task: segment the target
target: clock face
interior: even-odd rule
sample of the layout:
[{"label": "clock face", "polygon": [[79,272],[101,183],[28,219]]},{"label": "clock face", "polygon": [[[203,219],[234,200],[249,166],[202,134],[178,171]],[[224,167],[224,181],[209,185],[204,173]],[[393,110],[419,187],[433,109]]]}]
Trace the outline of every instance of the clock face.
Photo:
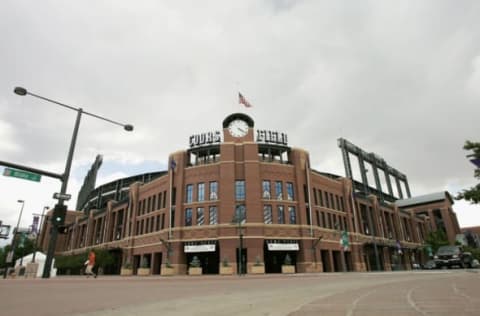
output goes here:
[{"label": "clock face", "polygon": [[244,137],[248,132],[248,128],[249,130],[248,124],[244,121],[239,119],[235,119],[228,125],[228,129],[231,135],[235,137]]}]

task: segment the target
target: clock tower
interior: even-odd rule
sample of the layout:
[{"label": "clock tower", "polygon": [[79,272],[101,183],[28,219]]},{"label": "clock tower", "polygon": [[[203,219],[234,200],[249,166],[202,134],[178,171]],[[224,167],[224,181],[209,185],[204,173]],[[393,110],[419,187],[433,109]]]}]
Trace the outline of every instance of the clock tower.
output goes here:
[{"label": "clock tower", "polygon": [[241,113],[234,113],[225,118],[223,122],[223,136],[224,142],[233,142],[237,143],[244,142],[254,142],[254,132],[253,128],[254,126],[254,122],[252,118],[245,114]]}]

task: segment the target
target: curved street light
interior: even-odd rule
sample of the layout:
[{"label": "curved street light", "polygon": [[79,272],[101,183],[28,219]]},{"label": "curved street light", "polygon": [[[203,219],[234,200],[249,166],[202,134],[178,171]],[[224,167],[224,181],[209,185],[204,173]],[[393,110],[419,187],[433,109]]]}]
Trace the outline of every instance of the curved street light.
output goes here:
[{"label": "curved street light", "polygon": [[76,142],[79,127],[82,114],[85,114],[123,127],[127,131],[133,131],[133,125],[129,124],[123,124],[113,120],[85,111],[81,108],[76,108],[66,104],[38,95],[30,92],[26,89],[22,87],[14,87],[14,93],[21,96],[29,95],[58,105],[77,112],[77,115],[66,163],[65,170],[61,177],[62,184],[57,204],[55,205],[54,212],[51,221],[53,228],[51,232],[44,269],[42,277],[45,278],[49,278],[53,258],[55,250],[58,233],[57,228],[63,224],[66,212],[66,207],[64,203],[67,186]]}]

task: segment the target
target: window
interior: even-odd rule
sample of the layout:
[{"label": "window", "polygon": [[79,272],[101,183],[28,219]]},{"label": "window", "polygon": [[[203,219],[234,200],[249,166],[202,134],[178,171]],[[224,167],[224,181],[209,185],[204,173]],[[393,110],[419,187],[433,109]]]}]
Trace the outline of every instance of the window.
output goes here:
[{"label": "window", "polygon": [[330,206],[328,192],[325,192],[325,204],[327,205],[324,205],[328,208],[330,208]]},{"label": "window", "polygon": [[316,214],[317,227],[318,226],[320,227],[321,226],[320,219],[319,211],[317,209]]},{"label": "window", "polygon": [[323,192],[320,190],[318,190],[320,206],[324,206],[323,199]]},{"label": "window", "polygon": [[315,188],[313,188],[313,192],[314,200],[315,205],[318,205],[317,192]]},{"label": "window", "polygon": [[289,206],[288,209],[289,214],[289,218],[290,224],[296,224],[296,211],[294,206]]},{"label": "window", "polygon": [[215,206],[210,206],[209,209],[209,223],[210,225],[214,225],[218,224],[217,213],[217,207]]},{"label": "window", "polygon": [[210,193],[209,191],[210,196],[210,200],[218,200],[218,183],[216,182],[210,182]]},{"label": "window", "polygon": [[205,200],[205,184],[203,183],[199,183],[197,188],[198,196],[198,201],[201,202]]},{"label": "window", "polygon": [[339,201],[339,196],[337,195],[335,195],[336,201],[336,208],[337,210],[341,210],[340,204]]},{"label": "window", "polygon": [[147,212],[148,214],[151,210],[151,197],[148,197],[147,204]]},{"label": "window", "polygon": [[277,209],[277,216],[278,214],[277,218],[278,224],[285,224],[284,207],[282,206],[278,206]]},{"label": "window", "polygon": [[204,225],[204,209],[203,207],[199,207],[198,209],[197,207],[197,225]]},{"label": "window", "polygon": [[262,195],[263,199],[271,199],[271,190],[270,181],[266,180],[265,179],[262,183]]},{"label": "window", "polygon": [[331,207],[332,209],[336,209],[334,204],[334,200],[333,195],[334,194],[330,193],[330,199]]},{"label": "window", "polygon": [[345,211],[344,202],[344,201],[343,197],[340,197],[340,209],[341,211]]},{"label": "window", "polygon": [[246,221],[246,210],[245,205],[241,204],[240,204],[236,206],[235,215],[235,222],[245,223]]},{"label": "window", "polygon": [[153,195],[152,199],[152,203],[151,208],[152,206],[152,211],[157,210],[155,209],[159,209],[156,207],[156,195]]},{"label": "window", "polygon": [[245,200],[245,181],[243,180],[238,180],[236,181],[235,182],[235,199],[238,200]]},{"label": "window", "polygon": [[161,216],[161,230],[165,229],[164,228],[165,220],[165,214],[164,212]]},{"label": "window", "polygon": [[321,212],[322,227],[328,228],[327,227],[327,223],[326,219],[325,214],[324,212]]},{"label": "window", "polygon": [[293,183],[288,182],[286,183],[287,189],[287,200],[291,201],[295,199],[294,194]]},{"label": "window", "polygon": [[191,208],[187,208],[185,211],[185,226],[192,226],[192,210]]},{"label": "window", "polygon": [[[165,208],[166,206],[166,195],[167,191],[164,191],[163,194],[162,208]],[[172,204],[174,204],[173,202]]]},{"label": "window", "polygon": [[264,223],[267,224],[272,224],[272,206],[270,205],[265,205],[264,208]]},{"label": "window", "polygon": [[276,181],[275,184],[275,191],[277,200],[282,200],[283,198],[283,186],[281,181]]},{"label": "window", "polygon": [[188,184],[186,187],[186,198],[185,202],[188,203],[192,203],[193,201],[193,186],[192,184]]},{"label": "window", "polygon": [[157,205],[157,209],[159,209],[163,206],[161,204],[162,198],[162,193],[160,193],[162,192],[158,193]]}]

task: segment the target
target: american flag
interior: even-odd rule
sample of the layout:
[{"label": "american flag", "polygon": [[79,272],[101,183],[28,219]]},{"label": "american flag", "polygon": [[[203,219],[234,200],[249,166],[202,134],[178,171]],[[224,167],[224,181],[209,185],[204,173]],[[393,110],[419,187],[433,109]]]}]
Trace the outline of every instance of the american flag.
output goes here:
[{"label": "american flag", "polygon": [[239,104],[243,104],[246,107],[252,107],[252,105],[247,101],[243,95],[239,92]]}]

